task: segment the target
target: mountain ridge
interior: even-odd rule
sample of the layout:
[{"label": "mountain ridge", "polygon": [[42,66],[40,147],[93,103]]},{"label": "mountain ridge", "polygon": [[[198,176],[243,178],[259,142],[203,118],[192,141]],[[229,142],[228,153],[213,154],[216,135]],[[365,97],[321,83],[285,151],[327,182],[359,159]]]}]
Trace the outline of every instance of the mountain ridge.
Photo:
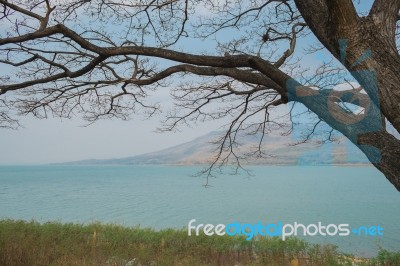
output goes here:
[{"label": "mountain ridge", "polygon": [[[353,144],[344,138],[337,142],[322,145],[312,142],[296,145],[292,145],[293,140],[290,136],[272,135],[264,135],[265,140],[261,146],[261,150],[265,153],[265,156],[258,156],[248,157],[247,154],[253,151],[256,146],[258,146],[259,136],[249,135],[243,135],[238,137],[243,143],[236,148],[239,156],[244,157],[241,163],[249,165],[325,165],[329,164],[342,165],[362,165],[369,164],[368,160],[362,152]],[[216,145],[212,143],[221,133],[214,131],[196,138],[190,141],[157,151],[134,156],[110,159],[91,159],[52,164],[54,165],[199,165],[210,164],[216,156]]]}]

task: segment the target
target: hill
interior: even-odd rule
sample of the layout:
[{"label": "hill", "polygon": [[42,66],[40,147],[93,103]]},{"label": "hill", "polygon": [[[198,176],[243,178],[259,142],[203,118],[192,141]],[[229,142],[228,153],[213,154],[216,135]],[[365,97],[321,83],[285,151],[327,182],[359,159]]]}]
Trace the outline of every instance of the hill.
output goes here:
[{"label": "hill", "polygon": [[[252,156],[242,161],[246,164],[263,165],[317,165],[336,164],[340,165],[351,164],[368,164],[369,162],[363,153],[355,146],[345,139],[340,139],[338,143],[331,143],[319,144],[312,142],[297,145],[293,145],[294,141],[290,136],[272,135],[265,135],[262,146],[263,156]],[[95,159],[70,162],[63,164],[82,165],[92,165],[96,164],[107,165],[150,165],[154,164],[171,165],[189,165],[208,164],[215,158],[217,146],[213,142],[220,136],[221,132],[212,132],[188,142],[158,151],[130,157],[102,160]],[[241,145],[237,147],[237,154],[245,157],[257,148],[260,136],[248,135],[244,135],[239,137]]]}]

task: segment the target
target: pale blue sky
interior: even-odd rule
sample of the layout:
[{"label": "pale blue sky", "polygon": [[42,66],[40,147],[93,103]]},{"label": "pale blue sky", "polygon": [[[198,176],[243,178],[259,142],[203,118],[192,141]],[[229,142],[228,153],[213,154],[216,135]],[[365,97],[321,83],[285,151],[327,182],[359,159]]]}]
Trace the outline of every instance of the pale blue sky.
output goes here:
[{"label": "pale blue sky", "polygon": [[[24,127],[16,131],[0,129],[0,165],[15,164],[38,164],[96,158],[101,159],[122,157],[140,154],[157,150],[188,141],[214,130],[218,130],[222,122],[216,121],[192,126],[192,128],[182,127],[181,132],[156,134],[155,129],[161,124],[162,115],[146,120],[139,116],[134,116],[131,121],[109,120],[99,121],[88,127],[81,127],[86,123],[77,118],[71,120],[54,118],[42,120],[36,119],[28,116],[20,120]],[[191,48],[199,51],[209,49],[209,44],[194,42],[187,42],[183,45],[191,45]],[[302,62],[311,66],[319,61],[317,57],[308,57]],[[166,101],[167,107],[169,99],[168,92],[164,91],[158,95],[159,101]],[[364,1],[361,7],[363,11],[368,10],[370,1]],[[0,69],[5,66],[0,65]]]}]

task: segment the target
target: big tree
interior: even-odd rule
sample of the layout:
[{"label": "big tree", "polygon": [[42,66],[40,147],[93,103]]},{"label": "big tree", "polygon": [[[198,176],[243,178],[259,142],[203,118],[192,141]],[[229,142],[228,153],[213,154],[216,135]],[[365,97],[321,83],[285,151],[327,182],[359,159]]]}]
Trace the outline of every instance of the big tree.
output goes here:
[{"label": "big tree", "polygon": [[[149,101],[147,96],[169,88],[176,107],[166,117],[165,130],[173,130],[182,123],[212,119],[229,119],[230,123],[220,141],[218,154],[210,169],[219,162],[224,163],[231,157],[239,159],[235,152],[238,132],[244,131],[257,135],[261,144],[265,134],[276,128],[283,128],[284,124],[276,114],[281,106],[289,105],[289,117],[294,103],[301,104],[305,107],[304,117],[312,113],[316,119],[310,133],[305,136],[305,142],[314,135],[318,126],[323,123],[331,127],[324,139],[331,140],[332,131],[340,132],[361,149],[378,170],[400,191],[400,141],[394,136],[400,132],[400,65],[398,29],[400,0],[375,0],[367,12],[358,10],[360,3],[349,0],[251,0],[247,1],[179,0],[116,0],[46,1],[0,0],[1,11],[0,60],[0,127],[18,128],[18,115],[32,114],[40,118],[49,116],[68,117],[79,115],[90,122],[116,117],[126,119],[132,114],[142,112],[150,116],[158,112],[160,106]],[[323,53],[319,67],[312,66],[295,55],[304,55],[303,49],[297,47],[308,43],[308,52]],[[345,90],[337,90],[335,86],[346,83],[352,87]],[[192,47],[203,47],[199,52]]]}]

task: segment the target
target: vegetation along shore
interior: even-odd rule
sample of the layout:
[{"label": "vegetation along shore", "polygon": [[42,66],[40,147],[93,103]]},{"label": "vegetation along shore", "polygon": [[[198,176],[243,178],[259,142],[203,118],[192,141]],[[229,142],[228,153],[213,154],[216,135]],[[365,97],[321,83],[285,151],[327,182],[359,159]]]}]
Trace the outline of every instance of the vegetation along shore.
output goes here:
[{"label": "vegetation along shore", "polygon": [[359,258],[340,252],[335,246],[311,244],[295,237],[284,241],[278,238],[258,238],[248,242],[242,237],[211,237],[203,235],[195,237],[188,237],[186,229],[168,229],[157,231],[149,228],[131,227],[125,227],[118,225],[94,223],[87,225],[54,222],[42,223],[34,221],[0,220],[0,265],[113,265],[131,266],[136,265],[400,265],[400,252],[389,252],[381,249],[375,258]]}]

